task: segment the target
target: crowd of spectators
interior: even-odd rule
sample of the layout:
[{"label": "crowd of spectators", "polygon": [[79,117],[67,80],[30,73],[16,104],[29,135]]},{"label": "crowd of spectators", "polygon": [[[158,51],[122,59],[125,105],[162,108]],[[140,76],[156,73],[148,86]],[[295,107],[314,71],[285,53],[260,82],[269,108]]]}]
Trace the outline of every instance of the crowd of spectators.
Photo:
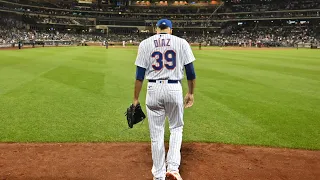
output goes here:
[{"label": "crowd of spectators", "polygon": [[[303,26],[299,25],[285,26],[260,26],[252,27],[248,26],[240,27],[232,25],[227,26],[223,29],[221,29],[215,33],[209,32],[195,34],[185,33],[180,36],[186,39],[190,43],[201,43],[205,45],[216,45],[220,46],[233,45],[249,45],[253,46],[257,43],[263,43],[272,46],[293,46],[298,43],[307,43],[318,44],[320,39],[319,32],[319,27],[315,26]],[[111,30],[108,35],[103,33],[97,34],[86,32],[79,33],[71,32],[60,32],[55,30],[51,31],[42,31],[28,30],[27,25],[21,19],[7,18],[2,18],[0,21],[0,43],[4,44],[9,43],[15,43],[20,40],[25,42],[34,41],[53,41],[57,40],[62,41],[75,41],[73,42],[88,41],[102,42],[106,40],[113,42],[120,42],[125,41],[129,43],[134,42],[140,42],[150,36],[150,33],[142,33],[137,30],[129,33],[123,32],[119,34],[117,29]]]},{"label": "crowd of spectators", "polygon": [[311,0],[303,1],[303,4],[302,2],[298,0],[294,0],[278,1],[274,0],[273,3],[268,3],[268,1],[260,7],[259,8],[266,11],[275,11],[280,9],[287,10],[294,10],[311,9],[316,9],[320,8],[320,1],[316,0]]},{"label": "crowd of spectators", "polygon": [[20,31],[20,29],[26,29],[26,24],[25,24],[21,21],[15,19],[9,18],[1,18],[0,21],[0,42],[1,44],[12,43],[16,42],[17,39],[21,39],[25,38],[26,33],[21,34]]},{"label": "crowd of spectators", "polygon": [[[295,23],[297,24],[287,24],[287,22],[281,22],[279,21],[273,25],[261,23],[262,24],[256,23],[256,25],[249,25],[239,26],[235,24],[227,24],[221,29],[212,30],[208,31],[205,29],[201,30],[196,33],[191,31],[183,33],[177,33],[177,30],[175,30],[175,34],[186,39],[190,43],[201,43],[205,45],[212,45],[219,46],[230,45],[237,46],[239,45],[254,46],[258,43],[262,43],[268,46],[275,46],[290,47],[294,46],[298,43],[302,43],[319,44],[320,36],[320,30],[319,25],[312,25],[307,22],[304,24]],[[112,41],[131,41],[129,40],[140,42],[152,34],[134,33],[123,33],[120,35],[116,33],[118,31],[113,31],[111,36],[109,36]],[[179,30],[183,31],[184,29]]]},{"label": "crowd of spectators", "polygon": [[[292,47],[299,43],[310,44],[314,44],[319,45],[320,35],[316,29],[311,27],[305,26],[296,25],[290,26],[264,26],[252,28],[253,27],[232,28],[236,26],[231,26],[225,28],[219,31],[213,32],[213,31],[202,33],[188,33],[188,32],[178,35],[186,40],[190,43],[196,44],[200,43],[204,45],[223,46],[249,46],[253,47],[260,43],[266,46],[281,47]],[[116,31],[110,34],[108,38],[110,42],[111,41],[122,42],[122,41],[131,42],[140,42],[153,34],[137,33],[117,34]],[[230,32],[222,32],[227,30],[225,29],[230,29]]]},{"label": "crowd of spectators", "polygon": [[5,44],[16,43],[19,41],[27,42],[36,41],[57,41],[55,40],[64,41],[72,41],[76,42],[85,41],[94,41],[101,42],[106,39],[106,35],[94,33],[84,32],[80,33],[70,32],[65,32],[61,33],[58,31],[49,29],[45,31],[40,31],[32,30],[28,28],[29,25],[22,21],[25,18],[18,18],[9,17],[5,18],[0,18],[0,44]]},{"label": "crowd of spectators", "polygon": [[205,45],[224,46],[250,46],[252,47],[260,43],[264,44],[265,46],[282,47],[292,47],[299,43],[310,44],[314,44],[319,45],[320,37],[316,37],[308,34],[306,29],[295,33],[293,28],[290,33],[283,33],[287,31],[280,27],[276,28],[272,27],[264,31],[259,31],[253,32],[247,29],[244,29],[240,32],[227,35],[223,34],[217,34],[213,35],[208,33],[204,35],[198,36],[189,36],[187,35],[183,36],[188,42],[197,43],[201,43]]},{"label": "crowd of spectators", "polygon": [[[17,3],[43,7],[58,8],[76,10],[83,10],[96,11],[111,12],[118,11],[134,13],[162,13],[166,14],[170,13],[181,14],[192,14],[199,13],[197,14],[208,13],[212,13],[215,6],[211,8],[202,7],[198,8],[185,8],[185,5],[179,8],[175,7],[176,8],[169,8],[173,6],[151,6],[145,6],[142,8],[138,8],[135,6],[129,6],[129,8],[126,6],[116,8],[111,8],[102,3],[102,1],[100,5],[97,0],[96,3],[88,4],[81,4],[76,0],[71,1],[57,0],[53,3],[45,1],[19,0],[13,0],[9,1]],[[288,10],[314,9],[320,8],[320,2],[317,0],[307,0],[302,3],[298,0],[285,0],[281,1],[277,0],[266,0],[262,1],[252,0],[247,0],[245,1],[225,1],[224,6],[221,7],[218,12],[220,13],[233,12],[244,12],[265,11]]]},{"label": "crowd of spectators", "polygon": [[[230,4],[226,3],[222,6],[218,8],[218,6],[206,7],[143,7],[143,8],[131,6],[118,6],[114,7],[106,6],[99,6],[95,4],[83,6],[75,2],[71,3],[65,3],[61,2],[56,4],[48,5],[49,3],[30,3],[38,7],[33,7],[0,2],[0,8],[17,11],[52,15],[67,16],[72,16],[91,17],[99,19],[137,19],[135,20],[158,19],[164,16],[164,13],[167,18],[181,20],[189,20],[194,19],[205,20],[209,19],[214,20],[239,19],[258,18],[272,18],[295,17],[301,17],[305,16],[316,17],[320,16],[319,11],[289,12],[284,12],[280,13],[274,12],[269,12],[267,11],[282,10],[311,9],[320,9],[320,2],[317,0],[312,0],[300,3],[296,0],[279,1],[273,0],[261,1],[258,3],[250,3],[250,1],[245,1],[248,3]],[[63,8],[61,9],[38,8],[44,6],[52,8]],[[30,2],[28,1],[20,1],[16,0],[16,2]],[[243,12],[239,14],[235,12]],[[245,12],[251,12],[249,13],[243,13]],[[216,10],[218,11],[213,14]]]},{"label": "crowd of spectators", "polygon": [[33,15],[33,18],[36,18],[36,22],[38,23],[51,24],[60,24],[75,25],[79,25],[83,26],[88,25],[94,25],[94,21],[90,21],[86,19],[82,19],[66,18],[58,18],[54,16],[44,17],[38,16],[34,17]]},{"label": "crowd of spectators", "polygon": [[266,18],[275,18],[298,17],[320,17],[320,12],[318,11],[291,12],[284,12],[280,13],[270,12],[258,12],[235,14],[221,14],[217,13],[213,14],[214,9],[211,9],[211,13],[202,14],[200,13],[180,14],[172,12],[173,13],[151,13],[145,14],[133,13],[124,11],[124,12],[119,11],[115,13],[93,13],[83,12],[61,11],[49,10],[34,8],[18,7],[20,8],[14,7],[15,8],[2,7],[2,9],[14,10],[15,11],[29,13],[33,13],[50,15],[61,16],[70,16],[90,18],[105,19],[124,19],[147,20],[154,20],[165,17],[170,19],[181,20],[218,20],[239,19],[243,19]]},{"label": "crowd of spectators", "polygon": [[[25,14],[17,18],[11,15],[3,15],[0,20],[0,43],[13,43],[19,40],[26,41],[52,41],[56,40],[69,41],[92,41],[103,42],[104,40],[122,42],[140,42],[152,34],[139,32],[137,28],[126,33],[123,31],[111,28],[109,33],[80,32],[51,30],[44,31],[30,28],[29,25],[41,24],[75,26],[92,26],[96,25],[93,19],[86,17],[94,17],[98,22],[107,23],[114,22],[114,25],[140,25],[141,21],[145,26],[154,26],[156,21],[164,16],[160,14],[166,14],[166,17],[173,20],[181,20],[174,22],[174,27],[183,31],[186,29],[198,28],[197,32],[192,33],[188,32],[178,34],[191,43],[202,43],[206,45],[253,45],[259,43],[263,43],[272,46],[292,46],[298,43],[319,43],[320,23],[314,20],[313,24],[302,24],[288,25],[285,20],[282,25],[278,20],[275,24],[238,25],[234,23],[213,21],[217,20],[261,18],[314,17],[320,17],[320,11],[316,11],[312,10],[308,11],[288,12],[267,12],[274,10],[314,9],[319,8],[320,2],[317,0],[311,0],[305,3],[299,3],[295,0],[279,1],[271,0],[260,3],[251,3],[247,0],[247,4],[226,4],[218,9],[217,14],[211,14],[218,7],[184,8],[160,8],[148,7],[144,8],[130,7],[105,7],[94,5],[80,6],[77,2],[67,3],[60,1],[54,4],[47,2],[42,3],[25,0],[14,0],[13,2],[25,3],[40,7],[60,8],[76,10],[80,9],[93,10],[98,12],[72,11],[21,6],[0,2],[0,9],[19,11]],[[229,12],[245,12],[243,13],[227,13]],[[108,14],[99,12],[110,12]]]}]

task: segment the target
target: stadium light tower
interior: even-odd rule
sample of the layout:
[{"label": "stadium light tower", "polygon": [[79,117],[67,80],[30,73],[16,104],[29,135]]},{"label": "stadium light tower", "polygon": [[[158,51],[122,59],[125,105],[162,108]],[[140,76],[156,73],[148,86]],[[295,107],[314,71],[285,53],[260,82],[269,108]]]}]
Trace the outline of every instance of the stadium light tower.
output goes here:
[{"label": "stadium light tower", "polygon": [[209,23],[211,18],[224,4],[223,0],[218,7],[214,10],[215,11],[211,13],[207,20],[208,21],[208,25]]},{"label": "stadium light tower", "polygon": [[205,36],[208,37],[210,30],[209,25],[210,27],[210,22],[212,21],[211,19],[214,14],[216,14],[216,13],[224,4],[224,3],[222,0],[221,2],[217,7],[210,15],[205,23],[206,28],[205,29],[203,32],[203,36],[207,35]]}]

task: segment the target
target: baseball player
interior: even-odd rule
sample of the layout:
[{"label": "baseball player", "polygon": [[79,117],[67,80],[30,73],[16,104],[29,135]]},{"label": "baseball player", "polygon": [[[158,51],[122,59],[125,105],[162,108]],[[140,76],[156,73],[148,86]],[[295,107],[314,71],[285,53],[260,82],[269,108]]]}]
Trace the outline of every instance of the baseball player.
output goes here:
[{"label": "baseball player", "polygon": [[[183,118],[184,108],[188,108],[192,106],[194,101],[195,73],[193,63],[195,59],[190,46],[186,40],[172,35],[172,22],[166,19],[162,19],[157,22],[157,34],[141,42],[139,46],[138,53],[135,63],[136,67],[136,79],[135,84],[133,105],[139,104],[139,96],[144,78],[148,80],[146,100],[146,107],[148,118],[151,142],[151,146],[153,163],[152,172],[154,179],[159,180],[163,180],[166,178],[170,180],[182,180],[179,171],[181,156],[180,152],[182,141],[182,135],[184,123]],[[165,158],[164,133],[165,120],[168,117],[170,133],[169,148],[166,159]],[[181,80],[183,79],[185,68],[188,81],[188,91],[183,101]]]}]

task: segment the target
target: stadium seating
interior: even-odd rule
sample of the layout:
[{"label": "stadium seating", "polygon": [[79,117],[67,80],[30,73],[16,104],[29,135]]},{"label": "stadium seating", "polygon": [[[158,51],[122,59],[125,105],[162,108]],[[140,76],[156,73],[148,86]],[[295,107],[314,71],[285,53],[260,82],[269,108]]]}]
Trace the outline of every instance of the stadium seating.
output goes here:
[{"label": "stadium seating", "polygon": [[117,41],[138,42],[153,34],[156,21],[161,18],[170,18],[174,23],[174,34],[185,38],[191,43],[202,43],[206,45],[231,46],[257,46],[261,44],[268,47],[272,46],[291,47],[299,43],[319,44],[320,4],[318,0],[311,0],[305,3],[298,3],[298,1],[283,1],[269,0],[268,2],[252,0],[242,1],[232,1],[228,0],[214,4],[192,4],[192,0],[186,5],[181,6],[174,4],[166,6],[160,6],[156,3],[145,5],[136,3],[117,5],[115,1],[97,1],[91,4],[81,4],[76,1],[65,1],[59,0],[53,1],[19,0],[10,1],[6,0],[0,0],[0,13],[1,17],[0,40],[1,44],[22,40],[27,41],[31,38],[38,40],[55,40],[60,39],[76,41]]}]

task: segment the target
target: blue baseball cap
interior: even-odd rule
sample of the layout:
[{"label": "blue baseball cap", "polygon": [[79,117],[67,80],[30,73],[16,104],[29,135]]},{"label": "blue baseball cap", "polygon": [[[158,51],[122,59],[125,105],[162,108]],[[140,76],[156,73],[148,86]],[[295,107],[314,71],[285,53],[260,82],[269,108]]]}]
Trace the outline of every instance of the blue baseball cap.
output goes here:
[{"label": "blue baseball cap", "polygon": [[166,19],[162,19],[158,21],[156,25],[158,28],[160,25],[164,25],[170,28],[171,30],[172,28],[172,22],[170,20]]}]

